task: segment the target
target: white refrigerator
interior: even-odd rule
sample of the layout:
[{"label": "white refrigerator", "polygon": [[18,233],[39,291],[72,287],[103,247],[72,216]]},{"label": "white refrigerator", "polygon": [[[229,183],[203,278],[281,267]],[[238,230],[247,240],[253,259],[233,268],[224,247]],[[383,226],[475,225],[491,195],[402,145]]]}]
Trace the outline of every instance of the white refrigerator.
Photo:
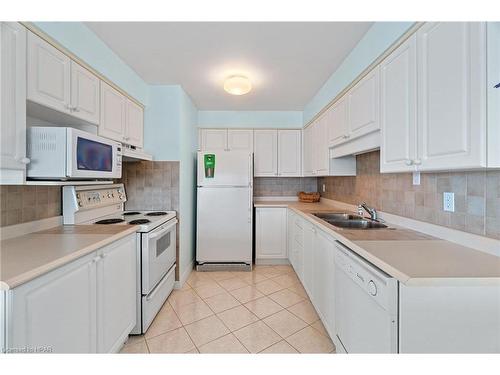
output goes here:
[{"label": "white refrigerator", "polygon": [[196,260],[199,268],[205,266],[209,267],[222,264],[245,265],[251,266],[252,262],[253,202],[253,153],[238,151],[204,151],[198,152],[197,169],[197,243]]}]

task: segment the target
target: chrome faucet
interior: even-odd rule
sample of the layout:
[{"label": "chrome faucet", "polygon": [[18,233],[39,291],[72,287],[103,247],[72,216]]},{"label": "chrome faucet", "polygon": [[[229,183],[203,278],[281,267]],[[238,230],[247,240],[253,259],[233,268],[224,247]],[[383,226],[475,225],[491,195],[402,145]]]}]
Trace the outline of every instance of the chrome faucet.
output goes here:
[{"label": "chrome faucet", "polygon": [[358,214],[362,217],[365,210],[370,216],[371,220],[377,221],[379,220],[378,215],[378,214],[375,208],[372,208],[367,205],[366,202],[362,202],[362,203],[358,205]]}]

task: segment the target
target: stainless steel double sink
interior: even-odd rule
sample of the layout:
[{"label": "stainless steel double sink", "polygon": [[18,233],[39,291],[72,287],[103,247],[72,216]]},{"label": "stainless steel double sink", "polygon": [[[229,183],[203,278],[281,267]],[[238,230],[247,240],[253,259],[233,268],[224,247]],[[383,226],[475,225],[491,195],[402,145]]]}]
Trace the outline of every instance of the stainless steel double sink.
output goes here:
[{"label": "stainless steel double sink", "polygon": [[347,213],[339,213],[313,213],[313,215],[326,222],[336,227],[351,229],[377,229],[388,228],[388,226],[384,224],[377,221],[371,220],[359,215]]}]

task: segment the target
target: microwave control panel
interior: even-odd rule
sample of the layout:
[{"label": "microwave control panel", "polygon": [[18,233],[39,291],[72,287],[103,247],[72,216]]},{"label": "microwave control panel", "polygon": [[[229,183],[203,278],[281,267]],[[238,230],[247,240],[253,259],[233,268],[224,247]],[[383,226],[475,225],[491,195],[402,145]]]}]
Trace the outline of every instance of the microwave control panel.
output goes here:
[{"label": "microwave control panel", "polygon": [[77,191],[75,195],[77,204],[79,209],[83,209],[96,208],[103,206],[108,206],[108,205],[124,203],[126,201],[126,197],[124,189],[120,187],[114,188],[109,188],[97,190],[91,190]]}]

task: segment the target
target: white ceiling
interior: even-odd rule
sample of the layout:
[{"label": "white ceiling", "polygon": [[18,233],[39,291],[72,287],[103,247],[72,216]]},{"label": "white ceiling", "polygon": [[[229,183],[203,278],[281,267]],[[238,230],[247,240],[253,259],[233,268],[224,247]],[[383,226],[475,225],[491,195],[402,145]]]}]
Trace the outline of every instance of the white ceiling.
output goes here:
[{"label": "white ceiling", "polygon": [[[317,22],[313,23],[295,22],[286,23],[274,22],[233,23],[213,22],[90,22],[86,25],[92,30],[149,84],[181,84],[200,110],[301,110],[337,68],[373,23],[367,22]],[[253,90],[245,96],[231,96],[222,89],[224,79],[231,74],[246,74],[253,82]]]}]

